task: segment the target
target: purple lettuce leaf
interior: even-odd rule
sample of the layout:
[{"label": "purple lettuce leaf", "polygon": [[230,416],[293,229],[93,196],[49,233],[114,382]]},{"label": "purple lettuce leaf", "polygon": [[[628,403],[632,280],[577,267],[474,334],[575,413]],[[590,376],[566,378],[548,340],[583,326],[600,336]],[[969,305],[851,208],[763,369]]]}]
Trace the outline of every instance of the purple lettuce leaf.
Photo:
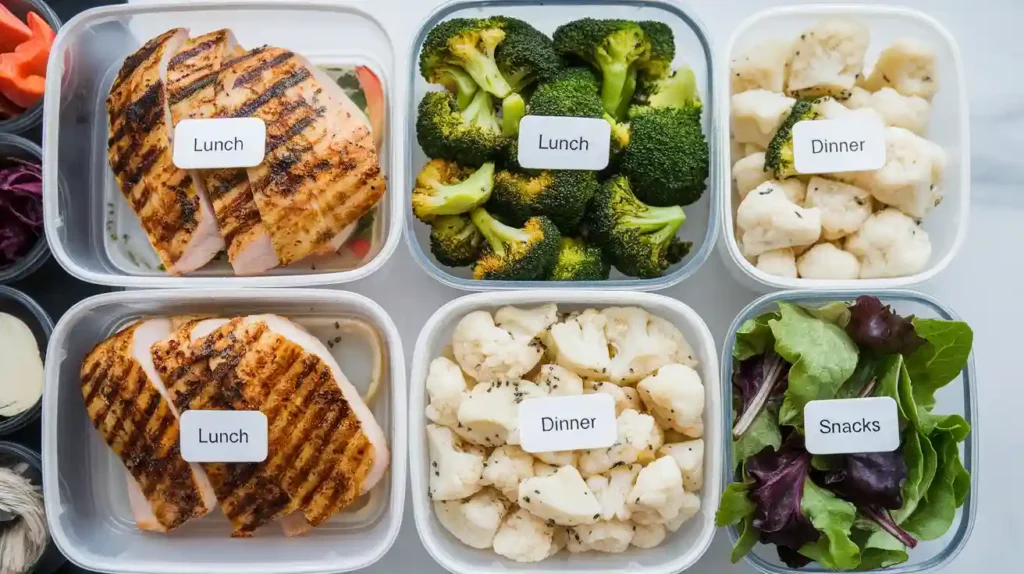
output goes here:
[{"label": "purple lettuce leaf", "polygon": [[895,313],[877,298],[872,296],[863,295],[858,297],[850,308],[850,320],[846,327],[846,331],[857,345],[879,355],[899,353],[905,355],[912,353],[927,341],[918,335],[910,318],[904,318]]},{"label": "purple lettuce leaf", "polygon": [[769,403],[781,399],[788,385],[789,364],[773,351],[770,350],[763,354],[754,356],[739,362],[734,371],[732,381],[735,396],[741,406],[737,410],[736,421],[733,431],[733,438],[740,438]]},{"label": "purple lettuce leaf", "polygon": [[755,482],[749,496],[756,506],[753,522],[754,527],[760,532],[762,542],[799,550],[804,544],[816,541],[821,535],[803,512],[801,505],[805,480],[808,476],[811,468],[811,455],[804,449],[803,438],[795,432],[791,434],[778,452],[766,449],[760,453],[747,459],[745,470]]},{"label": "purple lettuce leaf", "polygon": [[842,455],[840,465],[827,472],[821,482],[836,495],[854,504],[862,516],[873,522],[881,529],[889,533],[906,546],[912,548],[918,543],[912,536],[896,524],[888,511],[900,509],[903,504],[903,485],[908,476],[908,469],[902,455],[901,450],[884,453],[863,453]]}]

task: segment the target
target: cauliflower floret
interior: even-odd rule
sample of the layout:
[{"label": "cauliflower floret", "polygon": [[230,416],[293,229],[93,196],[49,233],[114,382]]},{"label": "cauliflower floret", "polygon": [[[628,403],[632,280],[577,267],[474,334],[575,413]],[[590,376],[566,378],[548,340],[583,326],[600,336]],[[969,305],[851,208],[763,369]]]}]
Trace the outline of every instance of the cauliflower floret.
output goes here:
[{"label": "cauliflower floret", "polygon": [[690,367],[679,364],[670,364],[660,368],[656,373],[645,378],[637,385],[637,389],[644,404],[660,426],[671,428],[693,438],[700,438],[703,434],[704,388],[698,373]]},{"label": "cauliflower floret", "polygon": [[634,530],[633,537],[631,544],[639,548],[646,549],[654,548],[662,543],[666,537],[666,529],[664,525],[658,524],[652,524],[650,525],[634,525]]},{"label": "cauliflower floret", "polygon": [[607,339],[604,332],[606,321],[605,317],[594,309],[587,309],[582,313],[553,325],[550,330],[550,336],[554,349],[556,361],[559,365],[583,377],[598,378],[606,373],[610,364]]},{"label": "cauliflower floret", "polygon": [[753,143],[763,148],[767,147],[775,133],[790,112],[795,100],[782,94],[761,89],[757,89],[735,94],[731,97],[731,127],[733,138],[739,143]]},{"label": "cauliflower floret", "polygon": [[768,40],[757,44],[748,46],[738,51],[737,55],[731,61],[730,76],[731,90],[733,94],[755,89],[761,89],[778,93],[784,90],[789,58],[792,53],[792,42],[780,40]]},{"label": "cauliflower floret", "polygon": [[541,367],[535,383],[550,396],[563,396],[578,395],[583,393],[583,381],[578,375],[561,366],[553,364],[548,364]]},{"label": "cauliflower floret", "polygon": [[667,455],[672,457],[680,468],[684,489],[688,492],[696,492],[701,490],[703,485],[703,473],[704,443],[703,439],[696,439],[682,442],[666,444],[658,451],[659,455]]},{"label": "cauliflower floret", "polygon": [[871,107],[871,100],[872,92],[869,91],[859,86],[856,86],[851,90],[850,97],[843,101],[843,104],[848,108],[853,110]]},{"label": "cauliflower floret", "polygon": [[454,430],[461,436],[472,443],[490,447],[506,444],[519,444],[518,430],[519,414],[519,405],[521,401],[530,398],[539,398],[545,396],[543,390],[534,383],[523,380],[498,380],[498,381],[478,383],[459,407],[457,417],[459,423]]},{"label": "cauliflower floret", "polygon": [[939,146],[903,128],[889,127],[885,129],[886,149],[886,163],[880,170],[859,172],[858,183],[869,190],[878,201],[890,205],[915,218],[924,218],[941,200],[941,195],[937,182],[941,177],[945,164],[945,154]]},{"label": "cauliflower floret", "polygon": [[668,357],[673,362],[683,364],[691,367],[696,368],[699,364],[696,358],[696,354],[691,346],[685,338],[680,330],[671,322],[661,317],[651,314],[649,318],[648,331],[652,336],[658,337],[670,340],[675,343],[675,352]]},{"label": "cauliflower floret", "polygon": [[736,220],[745,255],[756,256],[766,251],[813,244],[819,239],[821,232],[821,211],[816,208],[804,208],[792,202],[781,188],[772,182],[765,182],[749,194],[739,205]]},{"label": "cauliflower floret", "polygon": [[825,279],[842,280],[857,279],[860,275],[860,264],[856,256],[829,243],[825,242],[814,246],[798,258],[797,265],[799,276],[806,279]]},{"label": "cauliflower floret", "polygon": [[619,553],[627,550],[633,537],[633,525],[630,521],[613,520],[602,520],[590,525],[573,527],[574,534],[579,536],[581,544],[592,550],[609,553]]},{"label": "cauliflower floret", "polygon": [[681,525],[700,512],[701,502],[700,497],[693,493],[684,491],[681,500],[681,505],[678,514],[672,519],[664,523],[666,528],[670,532],[676,532],[681,526]]},{"label": "cauliflower floret", "polygon": [[886,87],[891,87],[901,94],[907,96],[915,96],[930,100],[940,88],[936,71],[936,51],[928,44],[914,38],[902,38],[895,42],[881,53],[870,74],[861,80],[862,87],[874,92]]},{"label": "cauliflower floret", "polygon": [[864,58],[869,42],[869,32],[866,26],[851,19],[824,19],[804,32],[795,43],[786,93],[791,96],[803,98],[829,96],[846,99],[863,69]]},{"label": "cauliflower floret", "polygon": [[626,498],[631,490],[636,477],[642,467],[638,464],[618,466],[612,469],[605,475],[595,475],[588,478],[586,482],[591,491],[597,499],[601,507],[601,519],[608,520],[615,518],[622,520],[629,520],[630,512],[626,504]]},{"label": "cauliflower floret", "polygon": [[510,332],[495,325],[493,318],[487,311],[474,311],[462,318],[456,326],[452,336],[453,353],[461,368],[468,374],[478,381],[489,381],[501,378],[518,378],[529,372],[538,362],[543,354],[543,348],[531,339],[515,339]]},{"label": "cauliflower floret", "polygon": [[587,382],[584,389],[584,394],[602,393],[611,395],[615,401],[616,417],[628,409],[638,410],[642,409],[639,395],[633,387],[621,387],[613,383],[607,382]]},{"label": "cauliflower floret", "polygon": [[517,500],[519,483],[523,480],[533,477],[533,457],[517,446],[511,445],[506,445],[495,448],[485,462],[480,483],[484,485],[490,485],[496,488],[509,500]]},{"label": "cauliflower floret", "polygon": [[631,384],[664,365],[670,363],[677,354],[679,346],[677,340],[681,335],[665,331],[663,323],[651,329],[652,315],[638,307],[609,307],[600,312],[606,319],[605,333],[608,343],[614,350],[614,356],[610,362],[608,378],[618,384]]},{"label": "cauliflower floret", "polygon": [[[535,459],[533,466],[533,473],[535,477],[548,477],[554,475],[559,468]],[[518,497],[516,495],[513,499]]]},{"label": "cauliflower floret", "polygon": [[928,128],[930,118],[931,106],[928,100],[917,96],[905,96],[890,87],[885,87],[874,93],[868,92],[860,88],[855,88],[856,99],[852,97],[846,103],[849,108],[873,109],[880,115],[887,126],[904,128],[919,135],[924,135]]},{"label": "cauliflower floret", "polygon": [[601,508],[597,499],[589,489],[577,469],[572,466],[563,466],[556,471],[554,475],[547,477],[533,477],[519,483],[518,504],[540,518],[565,526],[572,526],[584,524],[592,524],[600,516]]},{"label": "cauliflower floret", "polygon": [[465,498],[474,494],[482,488],[480,481],[483,470],[484,456],[478,452],[468,451],[459,439],[453,434],[451,429],[429,423],[426,428],[429,455],[431,462],[428,490],[429,496],[436,501],[452,500]]},{"label": "cauliflower floret", "polygon": [[628,465],[638,462],[642,463],[653,459],[653,455],[664,442],[663,433],[652,415],[639,413],[635,410],[626,410],[617,417],[617,440],[610,448],[584,450],[579,457],[579,468],[584,477],[604,473],[619,465]]},{"label": "cauliflower floret", "polygon": [[557,307],[553,302],[536,307],[524,309],[511,306],[502,307],[494,314],[494,321],[496,325],[508,331],[515,339],[529,342],[543,333],[558,320]]},{"label": "cauliflower floret", "polygon": [[445,426],[454,427],[458,424],[457,415],[458,409],[462,402],[468,397],[466,380],[460,367],[452,361],[444,357],[438,357],[431,362],[425,385],[430,402],[425,411],[427,418],[433,422]]},{"label": "cauliflower floret", "polygon": [[543,462],[557,467],[568,466],[575,466],[577,459],[577,451],[568,451],[534,452],[533,456],[537,459]]},{"label": "cauliflower floret", "polygon": [[915,274],[925,267],[931,255],[931,244],[927,233],[912,219],[900,211],[889,208],[874,214],[865,222],[861,229],[846,240],[845,248],[859,259],[861,265],[860,278],[900,277]]},{"label": "cauliflower floret", "polygon": [[742,154],[738,154],[742,157],[748,156],[754,154],[754,153],[765,152],[766,148],[757,144],[748,142],[743,144]]},{"label": "cauliflower floret", "polygon": [[627,498],[627,505],[631,512],[631,519],[638,524],[666,523],[676,518],[684,503],[684,491],[680,468],[672,456],[664,456],[640,470],[635,483]]},{"label": "cauliflower floret", "polygon": [[733,166],[732,171],[732,176],[735,183],[736,190],[742,200],[753,189],[772,178],[772,174],[764,169],[765,161],[765,152],[759,152],[744,157],[736,162]]},{"label": "cauliflower floret", "polygon": [[493,540],[493,548],[496,553],[504,557],[521,563],[538,562],[548,558],[552,553],[554,538],[555,528],[524,509],[520,509],[504,518]]},{"label": "cauliflower floret", "polygon": [[873,203],[870,192],[855,186],[819,177],[812,177],[808,185],[808,191],[804,206],[810,208],[815,207],[821,209],[822,237],[827,240],[838,239],[856,231],[872,213]]},{"label": "cauliflower floret", "polygon": [[435,501],[433,505],[438,520],[445,528],[463,543],[473,548],[482,549],[490,548],[496,533],[508,509],[508,503],[493,489],[485,488],[466,500]]},{"label": "cauliflower floret", "polygon": [[796,257],[792,248],[785,248],[763,252],[757,258],[756,267],[763,272],[776,276],[793,278],[797,277]]}]

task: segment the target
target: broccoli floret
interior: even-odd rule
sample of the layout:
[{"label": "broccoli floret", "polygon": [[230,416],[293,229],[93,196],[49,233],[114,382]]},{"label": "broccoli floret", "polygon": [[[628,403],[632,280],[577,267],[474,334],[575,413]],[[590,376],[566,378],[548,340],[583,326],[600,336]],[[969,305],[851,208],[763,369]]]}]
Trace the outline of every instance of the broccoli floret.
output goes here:
[{"label": "broccoli floret", "polygon": [[487,243],[473,270],[473,278],[478,279],[501,280],[536,280],[547,276],[553,267],[557,256],[560,234],[555,224],[545,217],[529,218],[521,228],[505,225],[493,217],[483,208],[477,208],[471,212],[470,217],[484,237]]},{"label": "broccoli floret", "polygon": [[450,160],[434,159],[427,163],[418,174],[412,196],[412,206],[414,214],[420,220],[428,223],[438,216],[459,214],[467,212],[485,203],[491,195],[494,181],[494,164],[490,162],[483,164],[479,169],[465,168]]},{"label": "broccoli floret", "polygon": [[438,217],[431,223],[430,248],[433,255],[441,264],[451,267],[461,267],[471,265],[479,256],[483,246],[483,236],[467,214],[459,215],[447,215]]},{"label": "broccoli floret", "polygon": [[[636,96],[638,106],[647,106],[657,108],[673,108],[689,110],[699,117],[702,109],[702,105],[695,75],[689,67],[683,67],[678,69],[669,76],[663,78],[641,83]],[[631,114],[636,114],[639,108],[635,107],[631,109]]]},{"label": "broccoli floret", "polygon": [[427,80],[432,83],[443,85],[449,91],[456,95],[458,106],[460,110],[466,109],[470,104],[479,87],[473,79],[465,70],[453,65],[444,65],[433,68]]},{"label": "broccoli floret", "polygon": [[575,233],[591,198],[599,186],[595,172],[580,170],[546,170],[531,174],[500,170],[494,177],[495,185],[487,207],[510,223],[518,225],[535,216],[546,216],[564,233]]},{"label": "broccoli floret", "polygon": [[564,237],[560,240],[558,256],[554,267],[549,277],[550,280],[563,281],[570,281],[601,280],[608,279],[610,272],[610,265],[599,246],[588,244],[581,239]]},{"label": "broccoli floret", "polygon": [[685,220],[685,213],[681,207],[652,207],[640,201],[634,194],[626,177],[619,175],[611,178],[598,190],[591,202],[587,217],[590,232],[592,236],[603,248],[614,266],[625,275],[642,278],[660,277],[670,266],[682,260],[692,247],[692,243],[680,241],[675,235]]},{"label": "broccoli floret", "polygon": [[514,136],[518,134],[520,121],[526,114],[527,107],[525,101],[519,93],[512,93],[502,101],[502,134],[508,136]]},{"label": "broccoli floret", "polygon": [[478,166],[495,159],[504,152],[507,142],[501,131],[500,123],[494,110],[491,98],[487,92],[479,91],[466,109],[460,112],[453,95],[446,92],[428,92],[420,102],[417,117],[417,140],[426,155],[432,158],[452,159],[463,165]]},{"label": "broccoli floret", "polygon": [[526,22],[513,18],[499,16],[492,19],[502,24],[506,34],[505,38],[495,49],[494,58],[498,68],[514,92],[519,92],[536,81],[543,81],[555,76],[563,67],[562,60],[555,51],[550,38]]},{"label": "broccoli floret", "polygon": [[643,108],[642,112],[634,114],[629,126],[629,142],[624,151],[620,165],[621,173],[628,177],[638,197],[654,206],[688,205],[698,200],[705,190],[705,181],[709,174],[709,147],[701,126],[699,114],[695,115],[686,110],[671,108]]},{"label": "broccoli floret", "polygon": [[675,43],[673,31],[667,24],[655,21],[642,21],[638,23],[650,43],[650,56],[638,62],[638,82],[657,80],[666,77],[671,70],[671,65],[675,57]]},{"label": "broccoli floret", "polygon": [[815,106],[816,100],[798,100],[794,105],[788,117],[784,120],[766,149],[764,171],[771,171],[776,179],[782,180],[797,175],[794,160],[792,134],[793,127],[797,122],[805,120],[814,120],[821,117]]},{"label": "broccoli floret", "polygon": [[530,115],[600,118],[606,114],[599,94],[600,89],[598,80],[590,68],[575,67],[566,69],[549,81],[539,84],[530,99],[529,110]]}]

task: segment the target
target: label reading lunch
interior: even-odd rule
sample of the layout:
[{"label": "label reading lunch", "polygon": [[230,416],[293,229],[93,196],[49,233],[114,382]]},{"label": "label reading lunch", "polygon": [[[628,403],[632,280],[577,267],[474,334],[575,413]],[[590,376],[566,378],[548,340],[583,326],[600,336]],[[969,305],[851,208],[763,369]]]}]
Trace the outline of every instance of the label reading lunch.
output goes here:
[{"label": "label reading lunch", "polygon": [[846,118],[831,120],[810,120],[796,123],[793,128],[793,143],[794,163],[796,171],[802,174],[811,174],[877,170],[883,167],[886,161],[886,146],[884,136],[884,124],[876,119],[864,118],[851,119]]},{"label": "label reading lunch", "polygon": [[810,401],[804,408],[806,450],[813,454],[827,454],[889,452],[896,450],[900,444],[899,424],[896,401],[890,397],[873,397],[867,398]]},{"label": "label reading lunch", "polygon": [[268,451],[268,425],[266,415],[259,411],[234,411],[190,410],[183,413],[180,418],[180,440],[182,457],[188,462],[261,462],[266,459]]},{"label": "label reading lunch", "polygon": [[601,170],[608,166],[610,146],[610,124],[603,119],[566,117],[526,116],[520,121],[518,145],[518,161],[522,167],[530,169]]},{"label": "label reading lunch", "polygon": [[266,126],[264,120],[257,118],[216,118],[212,119],[188,119],[178,122],[174,130],[173,163],[180,169],[239,168],[257,166],[263,161],[265,153],[266,135]]},{"label": "label reading lunch", "polygon": [[528,399],[520,404],[519,427],[522,450],[530,453],[602,448],[610,447],[616,440],[617,434],[614,399],[609,394],[596,394]]}]

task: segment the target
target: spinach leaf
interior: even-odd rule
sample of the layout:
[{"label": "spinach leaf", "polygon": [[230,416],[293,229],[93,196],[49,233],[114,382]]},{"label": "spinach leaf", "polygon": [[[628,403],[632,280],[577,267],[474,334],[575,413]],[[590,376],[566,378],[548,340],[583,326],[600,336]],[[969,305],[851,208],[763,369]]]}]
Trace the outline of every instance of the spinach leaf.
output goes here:
[{"label": "spinach leaf", "polygon": [[775,312],[769,312],[748,320],[741,325],[737,331],[732,355],[738,360],[744,360],[756,355],[762,354],[774,344],[773,336],[768,324],[770,320],[778,318],[779,314]]},{"label": "spinach leaf", "polygon": [[922,540],[933,540],[939,538],[949,530],[955,517],[957,498],[954,486],[959,474],[959,454],[957,444],[947,432],[936,436],[937,441],[933,443],[937,454],[937,469],[936,474],[927,492],[914,511],[901,525],[906,530]]},{"label": "spinach leaf", "polygon": [[[892,513],[894,521],[898,524],[902,524],[916,509],[920,501],[928,491],[935,477],[938,462],[936,452],[929,438],[920,434],[909,428],[906,432],[907,437],[904,446],[904,460],[910,465],[908,479],[903,488],[903,506]],[[917,457],[917,461],[913,461],[913,457]]]},{"label": "spinach leaf", "polygon": [[963,465],[960,456],[958,443],[962,442],[952,433],[938,433],[932,439],[936,446],[936,450],[943,452],[943,462],[946,466],[946,471],[951,479],[957,508],[963,506],[970,488],[970,475]]},{"label": "spinach leaf", "polygon": [[923,406],[929,408],[934,405],[934,393],[958,377],[968,360],[973,342],[973,333],[970,327],[964,322],[914,318],[913,323],[917,333],[927,341],[925,345],[906,357],[907,368],[914,383],[915,400]]},{"label": "spinach leaf", "polygon": [[751,425],[738,439],[733,442],[733,458],[734,466],[738,466],[747,458],[756,454],[769,447],[777,451],[781,444],[781,435],[776,415],[772,409],[765,409],[756,417]]},{"label": "spinach leaf", "polygon": [[743,521],[740,527],[740,536],[733,548],[730,555],[730,561],[734,564],[739,562],[755,545],[759,538],[759,532],[753,525],[753,516],[747,516]]},{"label": "spinach leaf", "polygon": [[862,548],[860,564],[857,569],[861,571],[875,570],[889,567],[906,562],[909,558],[906,547],[890,534],[882,530],[872,531],[862,542],[860,535],[854,537]]},{"label": "spinach leaf", "polygon": [[800,553],[818,562],[827,568],[845,570],[856,568],[860,561],[860,549],[850,537],[851,531],[856,515],[856,510],[853,504],[840,499],[827,490],[817,486],[809,477],[805,480],[801,507],[816,529],[825,535],[815,542],[806,544],[800,548]]},{"label": "spinach leaf", "polygon": [[749,498],[749,490],[752,484],[751,482],[733,482],[728,485],[723,492],[715,518],[716,526],[725,526],[738,523],[748,517],[752,516],[755,510],[755,505]]},{"label": "spinach leaf", "polygon": [[927,436],[928,432],[922,427],[922,423],[920,415],[921,411],[918,406],[915,399],[914,390],[908,370],[904,361],[899,373],[898,386],[898,401],[901,410],[914,428],[922,432]]},{"label": "spinach leaf", "polygon": [[894,399],[897,403],[899,412],[899,417],[901,422],[908,422],[909,419],[900,400],[899,386],[900,382],[900,376],[903,369],[903,357],[900,355],[890,355],[883,358],[879,364],[878,371],[878,383],[875,396],[887,396]]}]

